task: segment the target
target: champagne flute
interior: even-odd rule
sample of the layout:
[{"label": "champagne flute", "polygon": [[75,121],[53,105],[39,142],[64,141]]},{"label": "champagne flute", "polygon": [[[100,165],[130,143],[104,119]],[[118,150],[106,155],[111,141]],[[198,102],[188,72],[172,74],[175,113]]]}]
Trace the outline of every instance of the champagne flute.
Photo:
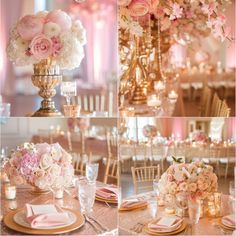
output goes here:
[{"label": "champagne flute", "polygon": [[77,86],[76,81],[68,81],[70,82],[66,81],[68,82],[62,82],[61,85],[61,95],[65,97],[66,97],[67,106],[68,105],[72,104],[71,103],[71,97],[76,96],[77,94]]}]

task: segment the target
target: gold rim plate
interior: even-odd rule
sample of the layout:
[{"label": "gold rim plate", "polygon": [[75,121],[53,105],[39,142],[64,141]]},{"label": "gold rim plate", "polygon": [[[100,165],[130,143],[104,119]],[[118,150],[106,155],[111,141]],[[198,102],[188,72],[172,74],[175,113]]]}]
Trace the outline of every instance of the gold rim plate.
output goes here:
[{"label": "gold rim plate", "polygon": [[144,204],[140,206],[135,206],[128,208],[121,208],[123,207],[119,208],[119,211],[129,211],[138,210],[142,210],[146,208],[147,208],[148,204],[147,202],[146,204]]},{"label": "gold rim plate", "polygon": [[96,196],[95,198],[97,201],[110,203],[114,204],[118,204],[118,200],[110,200],[103,198],[101,198]]},{"label": "gold rim plate", "polygon": [[144,228],[145,232],[151,235],[155,235],[159,236],[160,234],[160,236],[167,235],[172,235],[177,234],[181,232],[185,229],[187,225],[185,221],[183,221],[182,225],[177,229],[171,232],[157,232],[153,231],[148,228],[148,226],[147,224]]},{"label": "gold rim plate", "polygon": [[13,218],[16,213],[23,210],[22,208],[18,210],[15,210],[17,211],[7,213],[5,217],[4,215],[4,222],[7,227],[18,232],[34,235],[38,234],[39,235],[58,234],[67,233],[77,229],[83,226],[85,222],[83,215],[79,211],[75,211],[70,209],[64,209],[71,212],[76,215],[77,218],[75,222],[72,224],[71,225],[56,229],[36,229],[24,227],[16,223]]},{"label": "gold rim plate", "polygon": [[220,226],[225,229],[234,231],[236,228],[225,225],[222,221],[222,217],[219,221]]}]

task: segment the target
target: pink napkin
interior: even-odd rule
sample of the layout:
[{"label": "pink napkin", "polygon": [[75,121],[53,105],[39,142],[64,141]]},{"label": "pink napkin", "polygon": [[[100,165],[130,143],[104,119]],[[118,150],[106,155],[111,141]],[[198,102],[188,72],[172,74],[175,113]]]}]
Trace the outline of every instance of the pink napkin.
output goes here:
[{"label": "pink napkin", "polygon": [[60,209],[54,205],[50,204],[46,205],[36,205],[26,204],[26,217],[32,228],[43,227],[55,226],[59,226],[64,225],[70,222],[70,219],[67,212],[64,212]]},{"label": "pink napkin", "polygon": [[171,232],[179,228],[184,220],[179,217],[174,216],[172,217],[164,217],[166,216],[159,218],[155,220],[154,220],[148,224],[148,228],[153,231],[160,232]]},{"label": "pink napkin", "polygon": [[136,199],[129,199],[131,200],[126,200],[121,204],[121,208],[127,208],[127,209],[135,207],[139,208],[137,207],[142,207],[147,205],[147,201]]},{"label": "pink napkin", "polygon": [[102,198],[109,200],[117,200],[118,190],[117,188],[109,187],[104,187],[100,188],[97,188],[96,191],[96,196]]},{"label": "pink napkin", "polygon": [[231,215],[226,216],[222,218],[222,222],[226,224],[224,225],[230,225],[230,226],[235,228],[236,226],[236,215],[235,214],[231,214]]}]

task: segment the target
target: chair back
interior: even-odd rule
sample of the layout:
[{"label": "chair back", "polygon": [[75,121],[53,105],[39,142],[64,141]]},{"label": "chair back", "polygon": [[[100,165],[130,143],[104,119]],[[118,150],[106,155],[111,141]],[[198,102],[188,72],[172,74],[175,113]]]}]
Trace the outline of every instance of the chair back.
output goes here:
[{"label": "chair back", "polygon": [[107,184],[109,182],[117,184],[119,187],[119,181],[120,171],[119,164],[118,160],[110,158],[107,158],[106,169],[105,168],[104,183]]},{"label": "chair back", "polygon": [[[150,188],[150,183],[150,181],[152,185],[152,181],[157,177],[159,180],[160,176],[160,165],[156,165],[158,166],[154,166],[136,167],[131,167],[132,174],[135,193],[137,194],[139,190],[143,189],[147,189]],[[147,187],[148,182],[149,184]]]}]

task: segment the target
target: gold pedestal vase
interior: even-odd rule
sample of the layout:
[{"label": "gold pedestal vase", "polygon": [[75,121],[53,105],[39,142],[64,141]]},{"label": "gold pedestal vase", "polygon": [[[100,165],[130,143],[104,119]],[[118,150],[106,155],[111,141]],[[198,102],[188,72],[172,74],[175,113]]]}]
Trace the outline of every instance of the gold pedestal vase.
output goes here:
[{"label": "gold pedestal vase", "polygon": [[56,94],[56,92],[55,87],[59,85],[61,83],[62,79],[62,75],[60,74],[60,70],[59,66],[56,65],[49,59],[45,60],[42,60],[39,64],[34,64],[34,73],[31,78],[32,80],[33,85],[39,88],[40,89],[38,94],[43,98],[40,109],[33,114],[33,117],[59,117],[63,115],[56,109],[54,101],[52,99]]}]

